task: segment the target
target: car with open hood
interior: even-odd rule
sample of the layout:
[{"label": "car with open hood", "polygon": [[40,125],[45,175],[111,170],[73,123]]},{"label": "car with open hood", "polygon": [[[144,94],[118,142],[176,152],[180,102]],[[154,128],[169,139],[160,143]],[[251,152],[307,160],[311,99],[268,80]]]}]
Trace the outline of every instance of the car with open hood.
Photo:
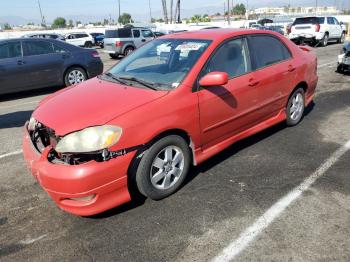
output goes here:
[{"label": "car with open hood", "polygon": [[99,213],[130,201],[135,191],[156,201],[169,196],[181,187],[192,165],[198,165],[237,141],[252,135],[278,123],[285,122],[289,126],[297,125],[302,119],[305,107],[312,102],[317,82],[317,58],[311,47],[299,47],[286,38],[272,31],[258,30],[208,29],[167,35],[149,42],[122,60],[104,74],[75,86],[67,88],[45,98],[34,112],[24,128],[23,145],[24,158],[32,174],[60,208],[77,215],[87,216]]}]

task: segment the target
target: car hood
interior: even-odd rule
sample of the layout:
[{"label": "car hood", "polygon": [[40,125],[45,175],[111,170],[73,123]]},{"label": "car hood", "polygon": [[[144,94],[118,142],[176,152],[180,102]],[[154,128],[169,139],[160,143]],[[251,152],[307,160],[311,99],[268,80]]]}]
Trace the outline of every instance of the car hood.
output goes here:
[{"label": "car hood", "polygon": [[33,117],[41,123],[54,130],[56,135],[60,136],[92,126],[104,125],[113,119],[134,109],[161,97],[167,94],[169,91],[157,91],[122,85],[94,78],[76,86],[64,89],[49,96],[39,103],[39,107],[33,112]]}]

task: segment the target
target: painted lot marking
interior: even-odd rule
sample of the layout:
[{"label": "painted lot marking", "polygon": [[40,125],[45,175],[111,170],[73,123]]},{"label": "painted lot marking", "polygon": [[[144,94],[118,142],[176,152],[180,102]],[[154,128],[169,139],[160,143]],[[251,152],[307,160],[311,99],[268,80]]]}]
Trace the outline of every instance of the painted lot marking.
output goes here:
[{"label": "painted lot marking", "polygon": [[218,262],[231,261],[235,259],[240,253],[248,247],[251,242],[259,235],[277,218],[285,211],[287,207],[293,203],[296,200],[301,197],[302,193],[310,188],[315,182],[319,178],[326,173],[326,171],[340,159],[350,148],[350,140],[349,140],[331,155],[318,169],[307,178],[298,186],[296,187],[272,206],[250,226],[241,233],[238,238],[229,243],[212,261]]},{"label": "painted lot marking", "polygon": [[8,153],[1,155],[0,154],[0,159],[5,158],[11,156],[17,155],[22,153],[22,150],[18,150],[10,153]]},{"label": "painted lot marking", "polygon": [[39,102],[39,100],[35,101],[27,102],[24,103],[11,105],[7,106],[4,106],[0,107],[0,109],[6,109],[15,107],[25,105],[34,104]]},{"label": "painted lot marking", "polygon": [[332,65],[336,63],[336,61],[332,61],[334,62],[325,63],[325,64],[318,65],[318,68],[321,68],[327,66]]}]

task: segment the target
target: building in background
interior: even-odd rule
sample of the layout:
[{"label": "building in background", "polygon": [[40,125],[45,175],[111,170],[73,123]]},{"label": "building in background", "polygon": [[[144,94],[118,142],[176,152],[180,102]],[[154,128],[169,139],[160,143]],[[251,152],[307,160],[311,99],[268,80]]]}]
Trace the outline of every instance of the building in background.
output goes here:
[{"label": "building in background", "polygon": [[316,8],[317,7],[299,7],[287,6],[285,7],[267,7],[257,8],[250,11],[250,15],[255,15],[259,16],[264,15],[289,15],[293,16],[302,15],[325,15],[329,14],[333,15],[337,15],[341,13],[340,9],[339,11],[335,6],[320,6]]}]

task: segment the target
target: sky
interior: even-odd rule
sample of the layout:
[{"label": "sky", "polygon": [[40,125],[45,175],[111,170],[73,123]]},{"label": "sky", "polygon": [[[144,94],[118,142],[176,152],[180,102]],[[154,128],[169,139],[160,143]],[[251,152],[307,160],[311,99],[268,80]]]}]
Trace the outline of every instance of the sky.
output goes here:
[{"label": "sky", "polygon": [[[55,17],[60,16],[72,18],[73,17],[85,16],[93,18],[94,16],[99,18],[104,17],[108,18],[109,15],[116,18],[118,11],[118,0],[40,0],[42,9],[45,17],[47,21],[52,21]],[[38,0],[0,0],[0,17],[19,16],[27,19],[40,20],[40,15],[38,7]],[[121,0],[121,11],[131,13],[133,18],[137,20],[141,20],[149,16],[149,0]],[[216,12],[218,8],[223,9],[224,0],[181,0],[182,9],[190,10],[193,9],[194,11],[200,7],[210,14],[212,9]],[[249,0],[249,5],[253,7],[270,6],[283,6],[289,3],[292,5],[314,5],[316,0]],[[350,0],[318,0],[318,4],[330,6],[336,4],[350,9]],[[156,18],[161,16],[161,0],[150,0],[152,12]],[[234,4],[241,2],[246,3],[247,0],[238,1],[234,0]]]}]

